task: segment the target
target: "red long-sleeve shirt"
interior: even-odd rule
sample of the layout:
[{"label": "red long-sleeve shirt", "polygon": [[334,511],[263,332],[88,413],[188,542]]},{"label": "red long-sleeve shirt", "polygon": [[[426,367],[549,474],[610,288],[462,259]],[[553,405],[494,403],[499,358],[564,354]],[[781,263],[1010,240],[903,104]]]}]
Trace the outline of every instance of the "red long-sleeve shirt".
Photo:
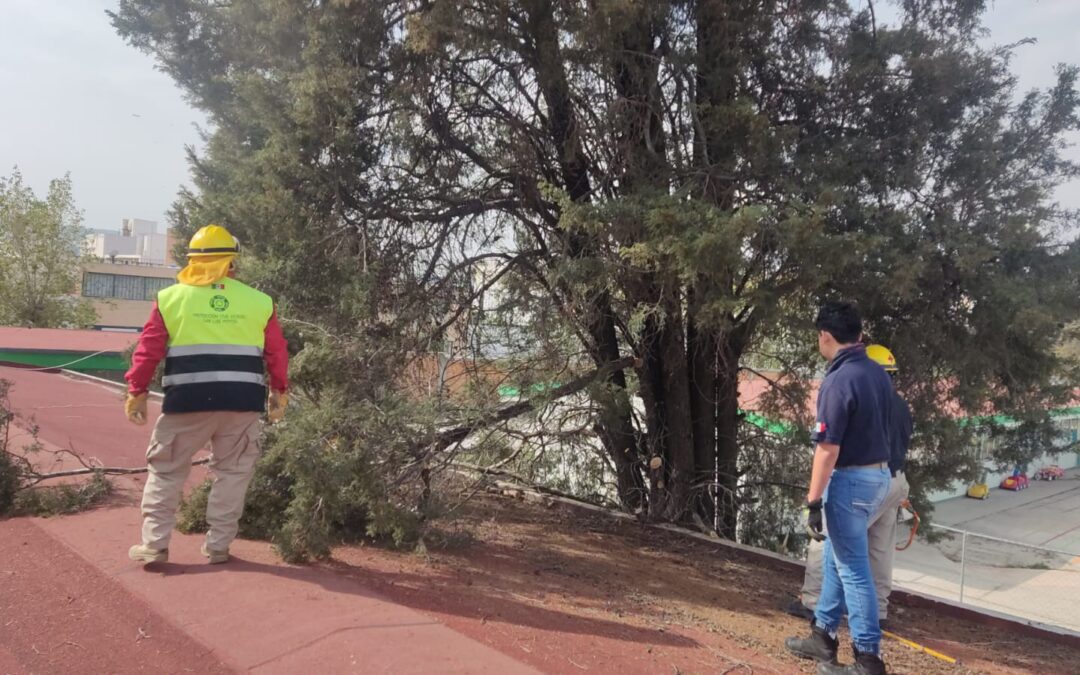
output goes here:
[{"label": "red long-sleeve shirt", "polygon": [[[158,363],[166,356],[169,335],[165,323],[155,301],[150,317],[144,327],[132,359],[132,365],[125,375],[131,395],[147,392]],[[287,343],[274,310],[267,324],[264,333],[263,355],[270,381],[270,388],[275,391],[283,392],[288,389],[288,362]]]}]

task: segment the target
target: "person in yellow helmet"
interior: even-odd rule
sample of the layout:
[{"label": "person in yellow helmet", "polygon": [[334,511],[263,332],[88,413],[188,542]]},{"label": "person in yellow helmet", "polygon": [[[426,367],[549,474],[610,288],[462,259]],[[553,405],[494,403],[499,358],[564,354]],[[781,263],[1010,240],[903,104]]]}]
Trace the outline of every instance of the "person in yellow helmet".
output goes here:
[{"label": "person in yellow helmet", "polygon": [[[892,477],[886,498],[870,522],[868,533],[870,564],[878,598],[879,623],[888,620],[888,598],[891,594],[897,523],[897,512],[910,493],[905,473],[906,456],[913,430],[913,424],[909,405],[894,389],[890,423],[890,452],[889,467]],[[786,610],[793,615],[809,619],[821,593],[823,544],[812,539],[809,545],[803,585],[800,596]],[[871,344],[866,347],[866,355],[881,366],[893,378],[898,372],[897,362],[892,352],[882,344]]]},{"label": "person in yellow helmet", "polygon": [[168,548],[183,487],[189,473],[193,454],[207,446],[211,451],[210,467],[214,476],[207,509],[209,529],[201,551],[211,564],[227,562],[230,544],[236,535],[246,493],[260,452],[261,414],[265,411],[271,423],[282,419],[287,403],[288,349],[271,298],[233,278],[240,243],[223,227],[211,224],[200,229],[189,241],[188,264],[177,275],[178,283],[160,291],[125,376],[129,386],[124,413],[133,424],[144,425],[147,417],[147,392],[159,361],[165,359],[162,413],[155,424],[147,456],[149,471],[142,502],[142,542],[130,548],[129,558],[144,563],[168,561]]}]

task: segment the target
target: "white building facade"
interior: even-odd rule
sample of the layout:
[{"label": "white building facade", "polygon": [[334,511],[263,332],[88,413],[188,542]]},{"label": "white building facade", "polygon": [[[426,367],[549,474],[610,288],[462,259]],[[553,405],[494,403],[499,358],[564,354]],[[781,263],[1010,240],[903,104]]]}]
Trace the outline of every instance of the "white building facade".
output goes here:
[{"label": "white building facade", "polygon": [[134,218],[124,218],[119,231],[98,230],[87,235],[86,240],[87,250],[90,255],[103,261],[136,263],[152,265],[166,265],[168,258],[168,227],[158,231],[158,223],[154,221]]}]

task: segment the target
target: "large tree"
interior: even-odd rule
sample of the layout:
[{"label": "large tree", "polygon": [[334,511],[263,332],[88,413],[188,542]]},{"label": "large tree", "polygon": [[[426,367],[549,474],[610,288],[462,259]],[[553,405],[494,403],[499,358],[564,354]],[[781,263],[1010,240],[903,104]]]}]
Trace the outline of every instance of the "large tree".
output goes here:
[{"label": "large tree", "polygon": [[359,331],[358,353],[377,354],[392,337],[375,325],[414,326],[412,350],[435,344],[479,290],[459,274],[481,258],[501,261],[497,276],[512,296],[546,364],[559,352],[578,369],[638,359],[632,369],[606,368],[604,386],[590,387],[591,414],[623,504],[654,519],[714,521],[725,536],[736,536],[738,512],[807,457],[793,448],[805,432],[765,441],[739,410],[740,372],[769,369],[790,372],[767,399],[770,415],[805,423],[805,382],[819,366],[809,325],[817,303],[828,296],[855,299],[866,313],[869,337],[891,345],[904,365],[901,388],[914,402],[921,423],[919,471],[925,488],[943,484],[971,465],[953,446],[960,429],[949,419],[994,410],[1033,418],[1063,394],[1054,347],[1062,322],[1077,317],[1077,246],[1058,231],[1075,219],[1052,202],[1052,189],[1078,171],[1061,153],[1065,135],[1078,127],[1077,69],[1061,66],[1055,87],[1018,98],[1008,63],[1014,47],[984,48],[976,41],[983,2],[904,0],[891,26],[878,21],[871,3],[754,1],[522,0],[351,2],[124,0],[113,20],[123,37],[154,55],[213,122],[206,152],[192,160],[199,192],[182,199],[180,217],[226,218],[272,263],[276,289],[336,334]]},{"label": "large tree", "polygon": [[95,321],[95,312],[88,301],[75,295],[86,246],[81,214],[74,202],[69,176],[51,181],[46,198],[38,199],[32,189],[24,184],[21,174],[16,167],[8,178],[0,178],[0,314],[0,324],[30,327],[86,327]]}]

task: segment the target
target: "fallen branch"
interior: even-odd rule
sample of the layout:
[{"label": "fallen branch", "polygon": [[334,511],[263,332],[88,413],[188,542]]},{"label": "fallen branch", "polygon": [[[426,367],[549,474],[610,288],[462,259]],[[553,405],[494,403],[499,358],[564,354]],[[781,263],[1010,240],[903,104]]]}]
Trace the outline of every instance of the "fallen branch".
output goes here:
[{"label": "fallen branch", "polygon": [[[33,480],[35,484],[42,481],[56,478],[83,475],[88,475],[98,473],[105,475],[129,475],[147,473],[148,467],[137,468],[115,467],[92,467],[78,469],[66,470],[33,475]],[[192,462],[192,466],[204,465],[209,463],[210,458],[203,458]]]},{"label": "fallen branch", "polygon": [[500,468],[496,465],[486,467],[465,462],[454,461],[449,464],[452,468],[464,470],[477,473],[484,475],[508,477],[521,482],[523,486],[535,487],[529,480],[518,474]]},{"label": "fallen branch", "polygon": [[460,471],[466,471],[483,475],[510,478],[517,484],[500,483],[497,480],[496,485],[505,489],[529,489],[540,493],[563,498],[605,509],[614,508],[611,504],[598,503],[584,498],[541,485],[537,484],[518,474],[502,469],[491,467],[485,467],[463,462],[450,462],[449,466]]},{"label": "fallen branch", "polygon": [[542,403],[546,404],[581,391],[594,381],[613,372],[633,366],[638,361],[635,357],[627,356],[607,364],[538,396],[511,404],[452,428],[439,433],[426,444],[434,452],[440,452],[450,446],[463,440],[477,430],[500,423],[534,410]]}]

